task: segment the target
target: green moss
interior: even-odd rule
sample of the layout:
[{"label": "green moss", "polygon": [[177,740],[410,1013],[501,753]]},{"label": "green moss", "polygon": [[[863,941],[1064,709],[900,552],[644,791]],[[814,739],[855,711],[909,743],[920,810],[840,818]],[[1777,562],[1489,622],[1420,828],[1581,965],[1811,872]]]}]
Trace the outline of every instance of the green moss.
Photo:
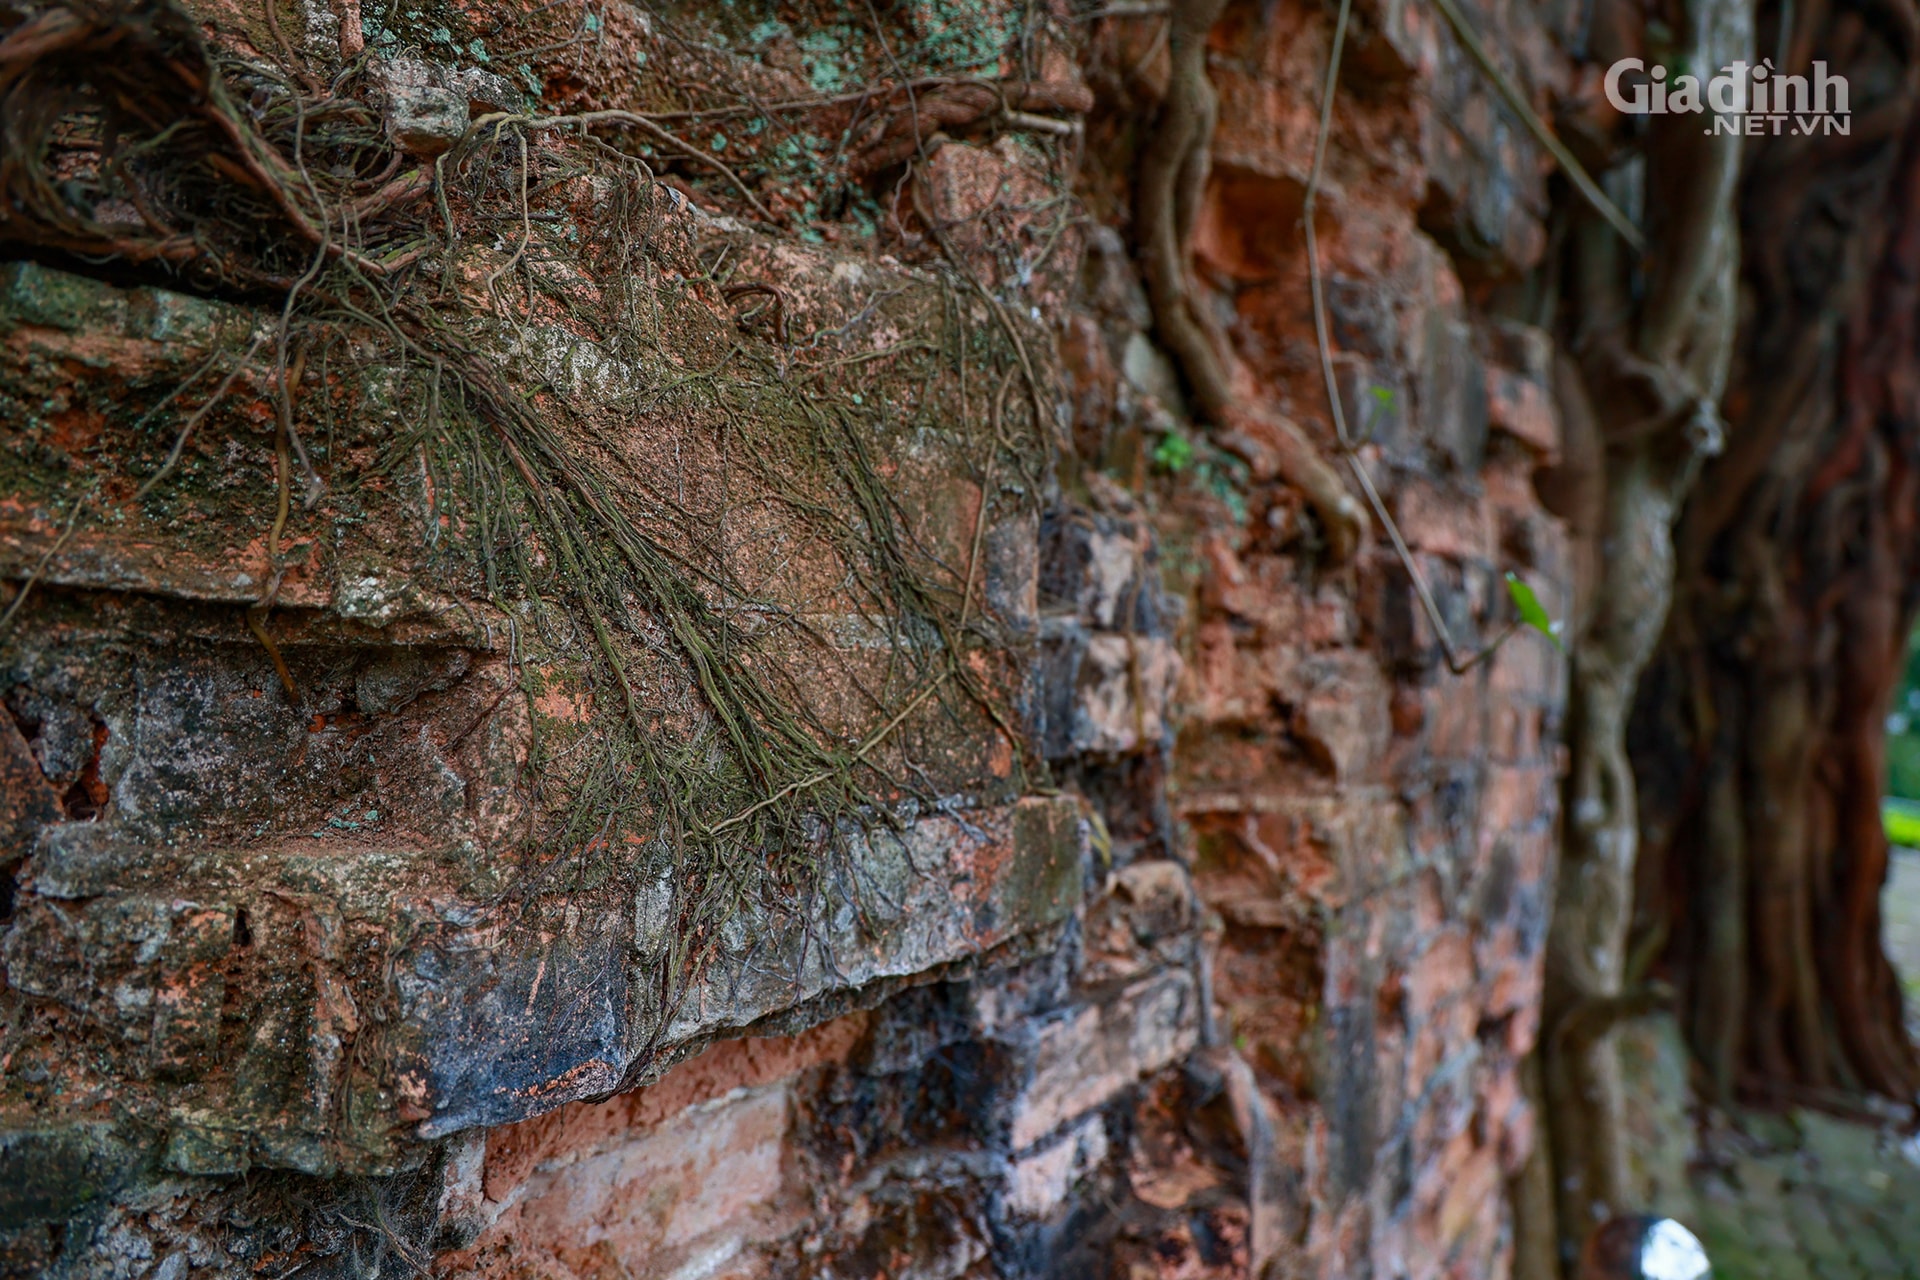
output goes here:
[{"label": "green moss", "polygon": [[745,38],[747,44],[751,46],[761,46],[781,37],[791,37],[791,32],[786,23],[775,19],[767,19],[756,24],[747,31]]},{"label": "green moss", "polygon": [[[449,0],[438,0],[408,5],[389,0],[363,0],[360,8],[362,32],[369,44],[382,51],[397,52],[409,46],[420,49],[436,45],[444,52],[471,52],[476,44],[484,51],[483,33],[474,29],[467,12]],[[484,52],[476,52],[475,56],[486,62]]]},{"label": "green moss", "polygon": [[817,92],[830,95],[842,92],[848,85],[849,49],[858,45],[846,38],[846,33],[838,26],[809,31],[797,38],[797,43],[807,58],[806,69],[810,85]]},{"label": "green moss", "polygon": [[94,328],[117,332],[126,327],[127,293],[86,277],[51,270],[30,262],[0,263],[0,329],[24,325],[43,326],[72,333]]},{"label": "green moss", "polygon": [[935,71],[986,70],[1001,61],[1017,29],[1018,7],[976,0],[917,0],[908,7],[911,24],[920,40],[903,54],[909,61]]}]

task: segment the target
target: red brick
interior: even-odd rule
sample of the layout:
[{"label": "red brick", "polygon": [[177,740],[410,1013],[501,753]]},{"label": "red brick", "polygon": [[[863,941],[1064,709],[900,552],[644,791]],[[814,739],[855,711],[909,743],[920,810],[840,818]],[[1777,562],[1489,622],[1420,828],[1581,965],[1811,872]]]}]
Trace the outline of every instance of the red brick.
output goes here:
[{"label": "red brick", "polygon": [[1501,834],[1530,831],[1551,822],[1557,809],[1557,783],[1555,771],[1546,764],[1497,768],[1490,771],[1482,802],[1483,827],[1487,832]]},{"label": "red brick", "polygon": [[1410,1018],[1425,1018],[1445,1000],[1470,995],[1475,985],[1476,971],[1471,940],[1464,929],[1456,926],[1444,931],[1432,940],[1413,964],[1406,978],[1407,1000]]},{"label": "red brick", "polygon": [[1528,763],[1540,758],[1542,750],[1541,735],[1542,712],[1536,707],[1528,707],[1509,702],[1496,704],[1491,711],[1493,726],[1489,745],[1492,758],[1503,763]]},{"label": "red brick", "polygon": [[1310,647],[1321,648],[1352,644],[1358,636],[1358,620],[1352,599],[1347,594],[1324,586],[1315,596],[1304,618],[1304,640]]},{"label": "red brick", "polygon": [[[1489,661],[1488,692],[1496,703],[1532,703],[1559,699],[1564,687],[1566,658],[1546,637],[1530,630],[1523,629],[1513,633]],[[1564,619],[1567,613],[1563,601],[1543,587],[1540,600],[1551,618]]]},{"label": "red brick", "polygon": [[1486,742],[1487,702],[1476,682],[1443,675],[1424,691],[1422,697],[1425,722],[1428,728],[1427,747],[1433,758],[1441,760],[1473,760],[1481,755]]},{"label": "red brick", "polygon": [[1315,657],[1302,664],[1302,674],[1311,683],[1297,704],[1294,731],[1339,782],[1347,783],[1372,777],[1392,737],[1388,686],[1376,660],[1368,654],[1343,652]]},{"label": "red brick", "polygon": [[1484,1005],[1487,1016],[1498,1016],[1512,1012],[1539,1001],[1543,976],[1540,957],[1522,958],[1518,953],[1518,931],[1503,927],[1492,936],[1496,943],[1493,953],[1482,966],[1486,982]]},{"label": "red brick", "polygon": [[1491,364],[1485,373],[1490,425],[1517,438],[1530,449],[1543,464],[1552,464],[1559,456],[1560,428],[1555,405],[1548,387],[1539,381]]},{"label": "red brick", "polygon": [[1488,512],[1481,504],[1462,500],[1447,493],[1433,483],[1411,478],[1404,484],[1397,497],[1395,513],[1402,534],[1410,548],[1459,559],[1486,560],[1492,541]]},{"label": "red brick", "polygon": [[817,1064],[844,1059],[868,1029],[869,1015],[860,1011],[789,1037],[751,1037],[719,1042],[672,1069],[655,1084],[597,1103],[576,1102],[530,1120],[493,1129],[489,1134],[483,1177],[488,1198],[503,1202],[540,1162],[609,1145],[625,1134],[658,1125],[674,1115],[736,1089],[754,1087],[791,1076]]}]

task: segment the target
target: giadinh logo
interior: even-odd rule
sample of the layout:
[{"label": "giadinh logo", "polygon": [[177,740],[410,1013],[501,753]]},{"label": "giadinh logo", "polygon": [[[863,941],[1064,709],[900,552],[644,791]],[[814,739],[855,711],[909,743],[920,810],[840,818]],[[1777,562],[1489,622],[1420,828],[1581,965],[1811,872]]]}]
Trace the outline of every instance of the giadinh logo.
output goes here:
[{"label": "giadinh logo", "polygon": [[1822,134],[1849,136],[1851,123],[1847,79],[1840,75],[1828,75],[1826,62],[1811,63],[1812,76],[1776,74],[1771,58],[1753,67],[1743,61],[1733,62],[1703,83],[1693,74],[1670,75],[1667,67],[1655,64],[1649,72],[1643,60],[1630,57],[1610,66],[1602,86],[1607,100],[1616,110],[1633,115],[1664,115],[1712,112],[1713,118],[1705,133],[1749,136]]}]

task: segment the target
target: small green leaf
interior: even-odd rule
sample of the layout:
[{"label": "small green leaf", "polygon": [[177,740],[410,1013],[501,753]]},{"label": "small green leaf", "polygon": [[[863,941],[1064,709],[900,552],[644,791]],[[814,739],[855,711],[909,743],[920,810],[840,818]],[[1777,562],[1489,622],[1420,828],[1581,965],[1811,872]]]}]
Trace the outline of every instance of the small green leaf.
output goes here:
[{"label": "small green leaf", "polygon": [[1558,648],[1565,649],[1561,637],[1562,625],[1551,618],[1530,586],[1512,572],[1507,572],[1505,576],[1510,596],[1523,623],[1544,635]]},{"label": "small green leaf", "polygon": [[1179,473],[1192,463],[1194,456],[1193,446],[1184,436],[1176,432],[1163,436],[1152,452],[1151,457],[1154,464],[1170,472]]},{"label": "small green leaf", "polygon": [[1394,390],[1388,387],[1377,386],[1370,388],[1370,393],[1380,406],[1390,408],[1393,404],[1395,397]]}]

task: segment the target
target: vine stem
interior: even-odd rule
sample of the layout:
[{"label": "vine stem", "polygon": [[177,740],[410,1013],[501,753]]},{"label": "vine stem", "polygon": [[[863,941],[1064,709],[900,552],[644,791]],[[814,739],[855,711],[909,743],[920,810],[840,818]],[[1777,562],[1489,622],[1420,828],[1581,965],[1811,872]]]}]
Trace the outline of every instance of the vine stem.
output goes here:
[{"label": "vine stem", "polygon": [[[822,770],[809,777],[791,783],[729,818],[724,819],[707,829],[709,834],[716,835],[747,820],[757,813],[797,793],[808,790],[838,776],[838,770]],[[848,765],[861,761],[902,723],[943,684],[949,672],[943,671],[884,724],[876,730],[849,755]]]},{"label": "vine stem", "polygon": [[52,544],[43,553],[13,599],[0,617],[0,635],[4,635],[18,613],[30,592],[40,579],[50,562],[61,552],[77,530],[80,518],[93,495],[91,491],[75,499],[64,528]]},{"label": "vine stem", "polygon": [[1510,622],[1489,644],[1470,654],[1462,655],[1436,602],[1430,586],[1373,481],[1358,450],[1364,441],[1354,439],[1345,415],[1333,361],[1314,215],[1331,129],[1335,98],[1353,0],[1341,0],[1327,67],[1313,159],[1303,199],[1302,214],[1317,351],[1330,414],[1339,447],[1410,580],[1423,611],[1435,633],[1450,671],[1461,676],[1490,657],[1518,629],[1519,621]]},{"label": "vine stem", "polygon": [[289,517],[291,464],[287,419],[283,417],[276,435],[276,514],[269,531],[268,544],[268,587],[259,602],[244,611],[246,625],[268,654],[292,706],[299,707],[301,700],[299,690],[280,650],[264,627],[265,619],[278,593],[285,570],[279,565],[281,540]]},{"label": "vine stem", "polygon": [[[194,430],[223,399],[229,388],[248,368],[253,357],[267,340],[268,334],[258,335],[235,366],[215,388],[208,400],[188,418],[176,435],[174,442],[162,464],[134,493],[134,502],[141,501],[164,480],[178,462]],[[193,379],[189,378],[148,414],[161,408],[178,396]],[[217,358],[217,354],[203,369],[211,368]]]},{"label": "vine stem", "polygon": [[723,161],[657,124],[646,115],[622,110],[603,110],[577,114],[543,117],[504,112],[485,115],[470,124],[466,137],[474,137],[482,126],[493,125],[497,130],[513,123],[531,131],[599,124],[621,125],[638,129],[652,136],[656,141],[678,149],[722,174],[765,222],[773,223],[778,221],[737,173]]},{"label": "vine stem", "polygon": [[1643,234],[1627,215],[1611,200],[1568,149],[1547,127],[1516,84],[1493,59],[1455,0],[1434,0],[1459,41],[1482,72],[1492,83],[1501,97],[1539,143],[1554,158],[1583,199],[1635,250],[1644,252],[1646,245]]}]

